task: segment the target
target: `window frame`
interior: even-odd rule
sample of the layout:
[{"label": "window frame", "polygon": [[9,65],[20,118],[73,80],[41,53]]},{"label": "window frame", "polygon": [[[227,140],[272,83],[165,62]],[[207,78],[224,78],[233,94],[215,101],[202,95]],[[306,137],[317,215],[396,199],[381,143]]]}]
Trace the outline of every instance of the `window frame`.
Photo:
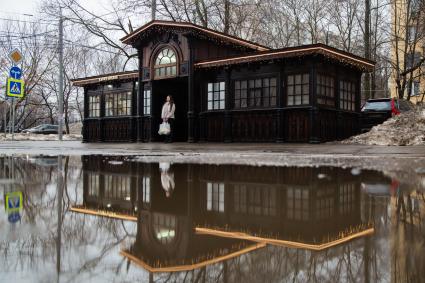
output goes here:
[{"label": "window frame", "polygon": [[[285,77],[285,83],[284,88],[285,86],[286,102],[286,106],[289,107],[310,106],[311,104],[310,97],[311,93],[311,89],[310,80],[311,75],[309,71],[302,71],[298,72],[295,72],[286,74]],[[301,83],[296,83],[296,78],[297,76],[301,76]],[[297,104],[296,102],[296,98],[298,95],[301,99],[301,103]],[[297,94],[296,92],[297,86],[299,86],[301,91],[301,93]],[[293,82],[291,85],[289,82],[289,78],[293,76]],[[293,97],[293,103],[289,105],[290,97]],[[293,89],[293,94],[288,94],[290,93],[289,89],[290,89],[291,86]],[[304,97],[307,97],[308,100],[307,103],[304,103]],[[304,93],[304,87],[306,87],[308,91],[307,90],[307,94],[305,93]],[[304,82],[304,77],[308,78],[305,80],[308,82]]]},{"label": "window frame", "polygon": [[[89,95],[88,96],[88,117],[91,118],[96,118],[100,117],[101,103],[101,98],[100,94],[91,94]],[[92,99],[96,99],[99,101],[92,101]],[[97,107],[93,107],[96,105],[97,105]]]},{"label": "window frame", "polygon": [[[170,46],[166,46],[161,48],[154,54],[156,54],[153,60],[152,75],[154,80],[160,79],[173,78],[178,76],[178,56],[176,50]],[[167,58],[172,58],[174,55],[175,61],[176,62],[173,62],[165,64],[157,64],[158,58],[163,52],[164,50],[168,50],[172,52],[173,56]],[[176,70],[171,74],[167,74],[168,67],[171,70]],[[161,74],[161,70],[164,70],[164,75]],[[160,74],[156,74],[158,69]],[[165,56],[164,56],[160,59],[162,60]],[[167,54],[168,56],[168,51]]]},{"label": "window frame", "polygon": [[[151,109],[152,97],[152,93],[151,89],[144,89],[143,92],[143,115],[150,116],[151,114]],[[148,98],[147,96],[148,94]]]},{"label": "window frame", "polygon": [[[352,80],[348,79],[340,79],[338,82],[339,86],[338,91],[338,101],[339,99],[338,108],[340,110],[354,112],[356,112],[356,101],[357,87],[356,83]],[[343,84],[347,84],[351,87],[346,88],[348,89],[343,88]],[[344,95],[347,95],[347,98],[344,97]],[[351,99],[349,99],[349,96],[351,96]],[[347,106],[350,105],[350,107]]]},{"label": "window frame", "polygon": [[[112,92],[104,93],[105,101],[105,117],[116,117],[131,116],[132,114],[132,106],[133,101],[132,96],[133,93],[131,89],[126,89],[121,90]],[[119,106],[119,102],[122,96],[126,96],[125,102],[125,106],[121,109],[125,109],[124,113],[118,113]],[[112,107],[109,107],[109,98],[112,98]],[[112,108],[112,114],[108,111]]]},{"label": "window frame", "polygon": [[[334,75],[332,74],[328,75],[319,72],[316,76],[316,101],[318,105],[335,108],[336,106],[336,89],[335,85],[336,79]],[[320,93],[323,88],[324,90],[324,94]],[[328,80],[330,80],[330,84],[328,84]],[[322,99],[324,102],[323,104],[321,101]],[[324,79],[324,83],[322,83],[323,81],[322,80]],[[328,93],[332,95],[329,96]]]},{"label": "window frame", "polygon": [[[209,82],[206,84],[206,110],[209,111],[221,111],[225,110],[226,106],[226,84],[224,80],[223,81],[219,81]],[[215,98],[215,93],[218,93],[218,99]],[[219,86],[218,90],[214,89],[217,85]],[[216,103],[218,103],[218,108],[215,107]]]},{"label": "window frame", "polygon": [[420,81],[416,80],[412,80],[408,85],[408,92],[410,95],[410,97],[415,97],[420,96],[421,92],[421,86]]},{"label": "window frame", "polygon": [[[233,109],[239,110],[246,109],[263,109],[274,108],[278,106],[278,75],[269,75],[267,76],[254,77],[246,78],[240,78],[232,80],[233,90]],[[274,95],[271,94],[273,93],[272,89],[274,89]],[[274,85],[272,82],[274,79]],[[267,84],[264,83],[267,81]],[[267,101],[267,104],[264,102]],[[273,102],[274,97],[274,104]]]}]

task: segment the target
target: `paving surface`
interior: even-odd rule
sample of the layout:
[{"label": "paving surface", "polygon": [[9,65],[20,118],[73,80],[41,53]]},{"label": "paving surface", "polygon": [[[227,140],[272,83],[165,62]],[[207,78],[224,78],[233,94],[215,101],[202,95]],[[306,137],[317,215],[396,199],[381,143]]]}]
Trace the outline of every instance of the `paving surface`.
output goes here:
[{"label": "paving surface", "polygon": [[137,155],[169,153],[245,153],[259,154],[264,153],[314,155],[344,155],[373,157],[374,156],[380,156],[425,157],[425,146],[380,146],[358,145],[345,145],[337,143],[330,143],[313,145],[311,144],[284,144],[262,143],[176,143],[169,144],[159,143],[82,143],[79,141],[2,141],[0,144],[0,153],[5,154],[59,154],[70,155],[93,154],[110,154]]},{"label": "paving surface", "polygon": [[309,144],[275,144],[233,143],[229,144],[219,143],[174,143],[170,144],[158,143],[82,143],[78,141],[2,141],[0,145],[0,154],[41,155],[124,155],[136,161],[143,162],[199,163],[218,164],[240,164],[262,166],[324,166],[355,167],[361,169],[372,169],[382,171],[389,176],[410,184],[412,188],[425,189],[425,146],[380,146],[358,145],[347,145],[336,143],[330,143],[313,145]]}]

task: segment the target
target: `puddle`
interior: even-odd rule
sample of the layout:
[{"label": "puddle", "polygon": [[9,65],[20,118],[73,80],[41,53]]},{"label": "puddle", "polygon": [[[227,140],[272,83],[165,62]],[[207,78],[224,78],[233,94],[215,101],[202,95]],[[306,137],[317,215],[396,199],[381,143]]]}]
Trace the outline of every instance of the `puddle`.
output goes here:
[{"label": "puddle", "polygon": [[195,282],[289,282],[418,282],[424,279],[425,256],[423,224],[425,198],[422,191],[417,191],[380,172],[355,168],[321,167],[259,167],[244,165],[216,165],[153,163],[136,162],[133,157],[99,156],[62,157],[62,170],[58,171],[58,157],[17,156],[0,158],[0,257],[0,278],[5,281],[24,282],[78,282],[82,280],[97,282]]}]

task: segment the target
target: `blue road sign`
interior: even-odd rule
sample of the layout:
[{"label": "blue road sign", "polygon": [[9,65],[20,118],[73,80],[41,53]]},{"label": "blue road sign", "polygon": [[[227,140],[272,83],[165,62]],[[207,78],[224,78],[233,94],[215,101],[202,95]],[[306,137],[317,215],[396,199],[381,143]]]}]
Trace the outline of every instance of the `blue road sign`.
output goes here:
[{"label": "blue road sign", "polygon": [[7,96],[24,98],[24,81],[11,78],[8,78],[7,80],[6,93]]},{"label": "blue road sign", "polygon": [[17,212],[21,211],[23,207],[23,196],[22,192],[8,192],[10,193],[6,193],[5,201],[6,203],[6,212],[10,213]]},{"label": "blue road sign", "polygon": [[16,66],[13,66],[10,70],[9,72],[10,76],[11,77],[18,80],[21,78],[22,74],[22,72],[20,68]]},{"label": "blue road sign", "polygon": [[15,223],[21,220],[21,217],[19,212],[12,212],[14,213],[10,213],[8,216],[8,221],[11,223]]}]

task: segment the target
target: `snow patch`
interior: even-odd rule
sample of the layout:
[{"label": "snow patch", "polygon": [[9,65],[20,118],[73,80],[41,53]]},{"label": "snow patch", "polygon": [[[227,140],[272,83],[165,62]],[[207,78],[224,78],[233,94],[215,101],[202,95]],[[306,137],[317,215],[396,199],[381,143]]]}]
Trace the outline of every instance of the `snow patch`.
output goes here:
[{"label": "snow patch", "polygon": [[352,137],[341,142],[344,144],[353,144],[376,145],[394,145],[398,146],[413,145],[425,145],[425,108],[417,108],[417,109],[401,113],[401,114],[393,117],[381,124],[373,127],[369,132]]}]

